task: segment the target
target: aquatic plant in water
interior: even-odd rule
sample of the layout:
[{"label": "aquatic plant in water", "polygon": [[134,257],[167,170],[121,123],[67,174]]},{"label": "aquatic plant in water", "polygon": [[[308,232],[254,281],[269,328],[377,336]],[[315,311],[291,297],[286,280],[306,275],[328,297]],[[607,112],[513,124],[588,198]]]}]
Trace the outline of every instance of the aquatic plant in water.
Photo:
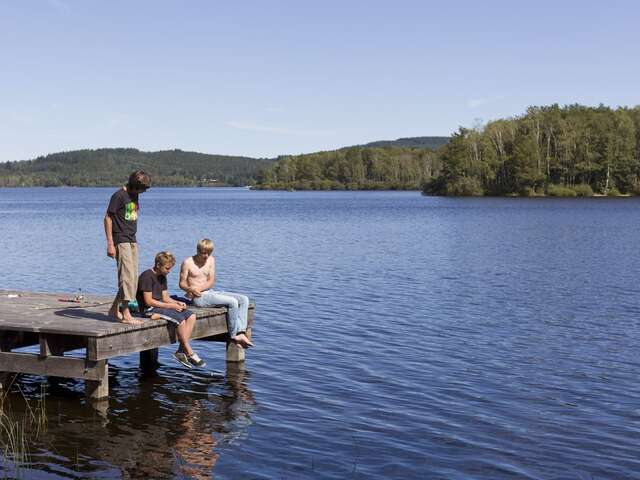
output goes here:
[{"label": "aquatic plant in water", "polygon": [[22,390],[18,387],[21,397],[25,404],[25,411],[21,414],[14,413],[7,396],[12,383],[0,396],[0,428],[1,474],[3,478],[7,478],[7,474],[20,477],[19,469],[29,461],[29,442],[36,441],[46,431],[47,423],[45,397],[45,383],[41,384],[40,396],[34,401],[27,398]]}]

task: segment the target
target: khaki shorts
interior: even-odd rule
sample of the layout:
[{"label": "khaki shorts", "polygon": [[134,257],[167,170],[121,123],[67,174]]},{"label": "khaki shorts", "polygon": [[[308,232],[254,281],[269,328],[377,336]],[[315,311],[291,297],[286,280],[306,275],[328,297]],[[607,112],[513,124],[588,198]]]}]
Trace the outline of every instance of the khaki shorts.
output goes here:
[{"label": "khaki shorts", "polygon": [[132,301],[136,299],[138,276],[138,247],[136,243],[121,243],[116,246],[116,257],[118,272],[118,299],[121,301]]}]

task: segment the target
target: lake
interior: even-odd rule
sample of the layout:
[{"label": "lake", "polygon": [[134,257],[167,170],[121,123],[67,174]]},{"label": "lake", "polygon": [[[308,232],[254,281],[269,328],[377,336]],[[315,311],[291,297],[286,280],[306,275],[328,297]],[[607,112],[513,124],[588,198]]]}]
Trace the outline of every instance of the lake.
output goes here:
[{"label": "lake", "polygon": [[[82,383],[70,381],[44,386],[40,377],[25,377],[8,397],[15,412],[25,408],[22,395],[34,401],[46,392],[47,431],[30,447],[30,463],[21,469],[28,478],[323,478],[551,479],[640,478],[640,325],[638,287],[640,229],[637,199],[433,198],[414,192],[272,192],[241,189],[153,189],[142,195],[138,238],[141,250],[141,271],[151,266],[156,252],[167,248],[180,260],[194,253],[198,238],[214,239],[220,289],[247,293],[256,303],[254,343],[244,367],[226,368],[223,345],[195,341],[193,346],[208,363],[206,370],[186,370],[170,358],[176,347],[162,348],[158,377],[141,377],[137,354],[110,362],[110,409],[102,415],[84,404]],[[116,281],[114,261],[107,257],[102,220],[112,189],[0,189],[0,289],[111,294]],[[169,289],[177,293],[178,271],[169,276]],[[16,472],[3,461],[2,473],[8,477]]]}]

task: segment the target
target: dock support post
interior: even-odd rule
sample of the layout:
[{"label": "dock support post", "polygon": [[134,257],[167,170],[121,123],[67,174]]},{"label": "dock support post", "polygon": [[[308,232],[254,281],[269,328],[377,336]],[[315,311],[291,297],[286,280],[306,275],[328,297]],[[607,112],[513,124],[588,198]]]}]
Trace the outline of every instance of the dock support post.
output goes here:
[{"label": "dock support post", "polygon": [[[11,384],[14,380],[17,375],[14,373],[4,372],[0,372],[0,391],[8,389]],[[11,348],[6,340],[4,333],[0,339],[0,352],[10,352]]]},{"label": "dock support post", "polygon": [[234,342],[227,339],[226,344],[226,362],[245,362],[245,350]]},{"label": "dock support post", "polygon": [[87,361],[88,366],[92,367],[95,366],[100,372],[100,380],[85,380],[85,395],[88,400],[94,401],[108,398],[109,391],[108,380],[108,364],[106,360],[100,360],[102,361],[95,362]]},{"label": "dock support post", "polygon": [[[245,349],[239,346],[234,342],[227,339],[226,344],[226,362],[245,362]],[[247,328],[245,333],[249,340],[251,340],[252,330],[251,328]]]},{"label": "dock support post", "polygon": [[160,365],[158,361],[158,348],[154,348],[152,349],[140,351],[140,369],[145,373],[152,373],[156,371]]}]

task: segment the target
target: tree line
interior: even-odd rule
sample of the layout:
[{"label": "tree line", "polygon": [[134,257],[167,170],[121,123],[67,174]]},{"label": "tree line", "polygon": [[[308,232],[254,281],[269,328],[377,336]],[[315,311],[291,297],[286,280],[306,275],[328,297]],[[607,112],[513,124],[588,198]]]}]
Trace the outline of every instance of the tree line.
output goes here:
[{"label": "tree line", "polygon": [[121,184],[127,172],[143,167],[151,174],[156,186],[178,186],[253,185],[262,189],[283,189],[350,190],[387,189],[420,190],[429,195],[545,195],[640,194],[640,108],[570,105],[562,107],[556,104],[548,106],[532,106],[521,116],[496,120],[474,128],[461,127],[450,137],[414,137],[308,154],[280,156],[276,160],[203,154],[178,150],[145,153],[135,149],[101,149],[56,153],[28,161],[0,163],[0,186],[109,186]]},{"label": "tree line", "polygon": [[267,189],[320,190],[366,190],[383,189],[418,190],[423,183],[433,177],[440,169],[438,155],[432,150],[424,148],[397,148],[349,147],[339,150],[292,156],[281,156],[275,163],[260,174],[257,184],[254,188]]},{"label": "tree line", "polygon": [[206,154],[176,150],[153,152],[145,152],[129,148],[110,148],[104,149],[71,151],[52,154],[31,160],[0,163],[0,187],[65,186],[112,186],[122,184],[131,171],[142,168],[152,176],[153,184],[157,186],[196,186],[247,185],[253,183],[259,171],[271,165],[274,160]]},{"label": "tree line", "polygon": [[423,193],[438,195],[552,195],[568,196],[600,194],[611,195],[640,193],[640,107],[621,107],[614,109],[605,106],[589,107],[575,104],[562,107],[555,104],[550,106],[530,107],[523,116],[493,121],[477,128],[460,128],[438,152],[441,170],[423,185]]},{"label": "tree line", "polygon": [[259,176],[257,188],[294,189],[421,189],[427,195],[554,195],[558,196],[640,194],[640,108],[570,105],[562,107],[554,104],[549,106],[532,106],[521,116],[496,120],[474,128],[461,127],[437,149],[419,148],[399,148],[397,142],[383,148],[368,146],[352,147],[329,152],[282,157]]}]

